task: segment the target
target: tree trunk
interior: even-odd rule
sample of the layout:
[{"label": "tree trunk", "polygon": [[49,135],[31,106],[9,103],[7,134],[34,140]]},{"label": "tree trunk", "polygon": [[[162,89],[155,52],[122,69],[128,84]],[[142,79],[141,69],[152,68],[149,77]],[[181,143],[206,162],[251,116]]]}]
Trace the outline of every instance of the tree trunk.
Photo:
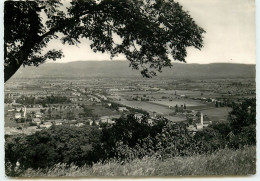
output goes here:
[{"label": "tree trunk", "polygon": [[9,66],[5,66],[4,69],[4,82],[6,82],[15,74],[22,64],[22,63],[20,64],[13,64]]}]

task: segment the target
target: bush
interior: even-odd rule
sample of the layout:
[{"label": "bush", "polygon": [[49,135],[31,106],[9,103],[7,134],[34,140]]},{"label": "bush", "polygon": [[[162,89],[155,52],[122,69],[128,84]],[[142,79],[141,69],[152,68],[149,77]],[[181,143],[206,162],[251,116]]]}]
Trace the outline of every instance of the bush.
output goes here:
[{"label": "bush", "polygon": [[61,162],[62,163],[70,164],[73,163],[77,165],[92,164],[92,162],[97,161],[99,156],[95,155],[99,153],[93,153],[94,149],[99,146],[100,142],[100,131],[98,128],[89,126],[81,127],[53,126],[51,128],[40,131],[32,135],[26,136],[22,135],[22,136],[7,137],[5,145],[5,155],[6,165],[9,164],[11,165],[11,170],[15,168],[17,162],[19,162],[21,169],[33,168],[33,169],[49,167]]},{"label": "bush", "polygon": [[196,144],[194,144],[192,136],[188,132],[186,128],[186,124],[181,123],[175,124],[163,118],[155,122],[153,126],[149,125],[148,122],[147,117],[144,116],[141,120],[137,120],[133,115],[128,115],[127,118],[119,118],[116,122],[112,127],[106,128],[102,130],[102,142],[104,154],[105,155],[104,159],[116,158],[118,160],[130,160],[136,158],[141,158],[148,155],[149,156],[156,154],[164,158],[172,156],[181,155],[191,155],[195,152]]}]

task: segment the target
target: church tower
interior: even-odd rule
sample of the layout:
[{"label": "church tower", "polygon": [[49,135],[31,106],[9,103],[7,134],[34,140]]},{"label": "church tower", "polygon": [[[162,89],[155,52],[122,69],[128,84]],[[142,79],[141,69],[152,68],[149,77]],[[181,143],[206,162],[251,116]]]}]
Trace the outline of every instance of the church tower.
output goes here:
[{"label": "church tower", "polygon": [[203,125],[203,113],[201,111],[201,125]]}]

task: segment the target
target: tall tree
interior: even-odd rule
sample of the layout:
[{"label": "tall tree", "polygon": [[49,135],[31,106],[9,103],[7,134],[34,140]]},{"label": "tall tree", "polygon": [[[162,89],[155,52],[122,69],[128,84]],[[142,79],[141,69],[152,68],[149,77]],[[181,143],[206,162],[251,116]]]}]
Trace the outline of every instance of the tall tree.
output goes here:
[{"label": "tall tree", "polygon": [[[51,39],[60,39],[63,43],[67,43],[73,45],[80,43],[81,38],[88,38],[91,42],[90,48],[95,52],[110,52],[111,58],[123,53],[130,62],[129,66],[135,69],[140,69],[143,76],[148,77],[152,77],[164,67],[170,67],[171,63],[170,54],[174,60],[185,62],[185,58],[187,54],[186,48],[192,46],[199,49],[203,46],[202,35],[205,31],[195,23],[188,13],[183,10],[181,5],[173,0],[76,0],[68,2],[56,0],[36,1],[6,1],[4,8],[4,50],[5,68],[4,72],[5,78],[5,82],[18,70],[21,65],[37,66],[49,59],[55,60],[63,57],[62,50],[49,50],[45,54],[43,50]],[[121,42],[115,41],[115,37],[119,37]]]},{"label": "tall tree", "polygon": [[247,127],[251,125],[254,125],[253,129],[254,128],[255,130],[256,120],[256,99],[254,98],[250,99],[246,99],[241,103],[233,103],[232,106],[232,110],[229,114],[230,125],[232,129],[235,134],[239,133],[242,131],[243,127]]}]

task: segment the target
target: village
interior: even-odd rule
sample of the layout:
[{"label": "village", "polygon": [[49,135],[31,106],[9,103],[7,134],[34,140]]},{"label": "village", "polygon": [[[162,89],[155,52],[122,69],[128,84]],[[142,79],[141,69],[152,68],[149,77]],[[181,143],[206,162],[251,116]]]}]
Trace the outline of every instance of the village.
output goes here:
[{"label": "village", "polygon": [[[83,83],[64,79],[55,81],[51,79],[40,79],[36,81],[30,80],[29,82],[20,80],[14,84],[7,84],[5,88],[5,134],[10,135],[23,133],[26,134],[32,134],[43,129],[47,129],[53,125],[63,125],[80,127],[86,125],[102,127],[101,124],[114,124],[116,119],[129,114],[134,114],[137,119],[141,119],[142,116],[146,115],[150,124],[163,117],[173,122],[185,122],[189,131],[193,133],[217,121],[226,121],[228,115],[231,90],[234,95],[234,85],[242,85],[240,84],[235,84],[233,79],[226,87],[232,88],[224,93],[210,90],[200,89],[199,85],[208,83],[206,82],[197,82],[198,87],[188,90],[189,83],[175,83],[174,87],[170,86],[166,87],[166,85],[171,85],[167,79],[163,81],[153,80],[145,83],[138,81],[130,81],[126,84],[124,80],[120,79],[114,79],[108,83],[105,79],[99,79],[92,79]],[[247,86],[248,90],[239,89],[247,92],[249,96],[254,94],[254,90]],[[238,102],[241,98],[236,95],[236,99],[231,99]]]}]

